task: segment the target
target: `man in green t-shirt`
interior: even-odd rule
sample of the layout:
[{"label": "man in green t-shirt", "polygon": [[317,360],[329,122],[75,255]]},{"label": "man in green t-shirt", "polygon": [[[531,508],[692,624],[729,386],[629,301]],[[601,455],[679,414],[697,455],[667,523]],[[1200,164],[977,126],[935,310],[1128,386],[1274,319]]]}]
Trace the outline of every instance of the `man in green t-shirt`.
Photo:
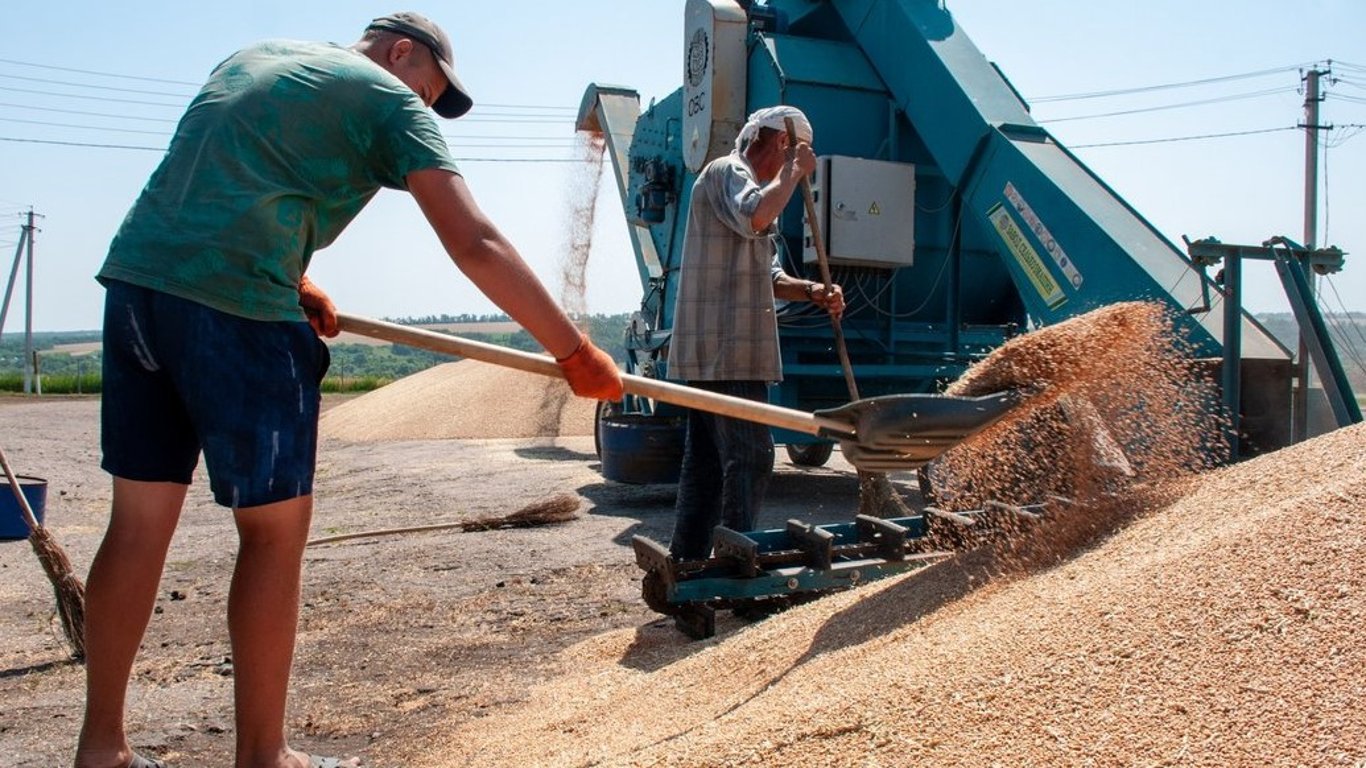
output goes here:
[{"label": "man in green t-shirt", "polygon": [[124,706],[132,665],[152,612],[161,572],[198,456],[203,454],[215,500],[232,509],[240,544],[228,604],[236,712],[236,765],[259,767],[356,766],[357,760],[318,759],[289,748],[284,730],[285,704],[297,624],[303,550],[310,525],[321,379],[327,367],[327,349],[318,336],[338,334],[333,302],[304,276],[312,254],[332,242],[382,186],[411,192],[458,269],[557,358],[575,394],[609,401],[621,398],[621,380],[614,362],[574,326],[508,241],[477,207],[427,107],[450,119],[466,113],[473,103],[456,75],[450,40],[430,19],[406,12],[375,19],[354,46],[276,40],[247,47],[220,63],[184,115],[165,155],[115,236],[98,278],[106,287],[102,466],[114,476],[110,527],[91,566],[86,597],[87,697],[76,768],[152,768],[163,764],[134,752],[124,730]]}]

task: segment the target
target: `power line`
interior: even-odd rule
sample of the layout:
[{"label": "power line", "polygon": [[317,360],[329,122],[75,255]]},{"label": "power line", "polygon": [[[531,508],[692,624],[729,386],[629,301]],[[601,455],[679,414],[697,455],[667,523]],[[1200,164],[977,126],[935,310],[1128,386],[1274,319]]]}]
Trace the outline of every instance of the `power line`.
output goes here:
[{"label": "power line", "polygon": [[81,147],[135,150],[142,150],[164,152],[166,147],[157,147],[79,142],[0,136],[0,141]]},{"label": "power line", "polygon": [[1204,85],[1263,76],[1298,70],[1306,64],[1297,64],[1288,66],[1196,80],[1119,89],[1047,96],[1027,99],[1030,104],[1062,101],[1090,99]]},{"label": "power line", "polygon": [[[167,149],[162,147],[67,141],[0,136],[0,141],[90,148],[136,150],[163,152]],[[453,157],[454,162],[479,163],[485,162],[500,163],[584,163],[593,161],[576,158],[515,158],[493,157]],[[510,147],[497,147],[505,149]]]},{"label": "power line", "polygon": [[1075,149],[1165,143],[1242,136],[1275,132],[1300,130],[1296,127],[1282,127],[1256,130],[1211,134],[1141,140],[1072,145],[1070,149]]},{"label": "power line", "polygon": [[62,93],[40,90],[0,86],[0,91],[23,93],[62,98],[72,98],[108,102],[135,104],[180,109],[185,109],[186,103],[172,104],[139,100],[124,99],[112,97],[104,97],[91,95]]},{"label": "power line", "polygon": [[[202,86],[203,82],[186,81],[154,77],[124,74],[102,71],[82,69],[10,59],[0,58],[0,63],[89,75],[177,85],[183,85],[197,88]],[[577,111],[577,106],[483,103],[479,103],[478,108],[519,109],[547,109]]]},{"label": "power line", "polygon": [[170,136],[171,132],[142,130],[138,129],[83,125],[45,121],[39,121],[16,118],[0,117],[0,121],[25,124],[86,130],[111,131],[115,132],[165,136]]},{"label": "power line", "polygon": [[1195,101],[1095,114],[1038,120],[1037,123],[1055,123],[1118,116],[1204,105],[1246,99],[1259,98],[1264,96],[1288,92],[1295,92],[1296,88],[1286,87],[1212,98]]},{"label": "power line", "polygon": [[577,112],[578,107],[572,106],[550,105],[532,105],[510,104],[481,103],[476,105],[476,109],[488,108],[509,109],[531,109],[536,110],[543,109],[572,111]]},{"label": "power line", "polygon": [[0,63],[17,65],[44,69],[99,76],[160,83],[199,87],[200,83],[141,76],[128,75],[99,71],[80,69],[0,58]]},{"label": "power line", "polygon": [[22,104],[0,103],[0,107],[8,107],[28,110],[81,115],[85,116],[104,117],[129,120],[137,120],[151,122],[174,123],[179,122],[175,119],[163,118],[157,118],[137,116],[64,109],[48,107],[44,107]]},{"label": "power line", "polygon": [[83,83],[5,74],[0,73],[0,78],[72,87],[88,88],[96,90],[129,93],[145,95],[152,95],[182,98],[188,98],[189,94],[137,89],[121,88],[113,86],[96,85]]}]

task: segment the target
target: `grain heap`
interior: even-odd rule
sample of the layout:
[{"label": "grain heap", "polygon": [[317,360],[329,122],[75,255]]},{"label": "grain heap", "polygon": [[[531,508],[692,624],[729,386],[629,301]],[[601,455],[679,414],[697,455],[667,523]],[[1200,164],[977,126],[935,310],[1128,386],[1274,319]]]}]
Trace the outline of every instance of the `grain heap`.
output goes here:
[{"label": "grain heap", "polygon": [[[1366,554],[1366,427],[1356,426],[1243,464],[1186,478],[1165,502],[1145,493],[1142,502],[1159,505],[1123,529],[1081,541],[1090,548],[1066,553],[1040,545],[1042,557],[1021,561],[1019,551],[976,550],[922,571],[822,599],[706,643],[690,643],[664,622],[601,636],[571,648],[560,662],[565,674],[532,692],[526,704],[463,722],[426,744],[410,745],[393,757],[403,764],[439,766],[711,766],[1046,765],[1183,764],[1216,766],[1361,765],[1366,758],[1366,660],[1366,573],[1359,566]],[[1130,322],[1131,307],[1090,319],[1101,325]],[[1183,420],[1186,413],[1156,402],[1154,414]],[[1092,356],[1073,371],[1094,370],[1103,348],[1087,348]],[[1047,381],[1057,384],[1072,375],[1058,368]],[[1030,533],[1046,542],[1051,526]],[[1015,567],[1002,577],[1004,555]],[[1109,416],[1103,397],[1094,411]]]},{"label": "grain heap", "polygon": [[1223,421],[1218,417],[1218,398],[1211,379],[1200,372],[1199,363],[1184,352],[1167,309],[1156,303],[1127,302],[1101,308],[1076,318],[1017,337],[971,368],[945,391],[949,395],[978,396],[1016,388],[1037,392],[1017,413],[976,438],[950,451],[929,471],[938,504],[953,509],[972,509],[988,499],[1023,504],[1041,500],[1050,494],[1087,499],[1208,468],[1226,455]]},{"label": "grain heap", "polygon": [[565,382],[470,360],[464,360],[433,367],[331,408],[320,418],[320,435],[346,441],[391,440],[517,438],[592,435],[595,402],[572,396]]}]

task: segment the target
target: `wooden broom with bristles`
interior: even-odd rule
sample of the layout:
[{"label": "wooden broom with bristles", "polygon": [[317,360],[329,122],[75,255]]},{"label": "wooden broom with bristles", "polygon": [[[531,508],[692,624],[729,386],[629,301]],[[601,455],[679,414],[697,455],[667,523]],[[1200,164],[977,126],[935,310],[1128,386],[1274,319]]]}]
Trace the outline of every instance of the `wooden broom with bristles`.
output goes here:
[{"label": "wooden broom with bristles", "polygon": [[355,539],[455,529],[466,532],[535,527],[566,522],[576,519],[581,500],[577,495],[566,493],[532,503],[510,514],[498,516],[489,516],[456,522],[417,526],[364,531],[333,535],[308,541],[306,547]]},{"label": "wooden broom with bristles", "polygon": [[53,587],[64,632],[72,648],[72,657],[79,660],[85,657],[85,590],[83,584],[73,571],[69,558],[51,534],[37,519],[23,491],[2,450],[0,450],[0,464],[19,505],[30,531],[29,540]]}]

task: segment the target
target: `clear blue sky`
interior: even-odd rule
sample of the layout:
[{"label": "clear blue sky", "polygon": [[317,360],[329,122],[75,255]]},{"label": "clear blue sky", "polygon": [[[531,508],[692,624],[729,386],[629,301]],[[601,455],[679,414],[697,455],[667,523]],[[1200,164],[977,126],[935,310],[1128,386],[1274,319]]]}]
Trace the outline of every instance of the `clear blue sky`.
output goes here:
[{"label": "clear blue sky", "polygon": [[[1322,119],[1335,125],[1322,169],[1320,241],[1349,251],[1347,268],[1324,288],[1328,309],[1366,310],[1366,134],[1356,127],[1366,123],[1366,4],[1356,0],[1255,0],[1112,2],[1089,0],[948,0],[947,6],[986,56],[996,62],[1033,106],[1036,116],[1048,128],[1168,238],[1216,236],[1225,242],[1256,243],[1278,233],[1300,240],[1303,229],[1304,135],[1288,130],[1202,140],[1105,146],[1087,145],[1293,128],[1302,118],[1299,67],[1333,59],[1340,82],[1328,88]],[[468,118],[446,124],[446,133],[479,202],[555,291],[565,250],[573,163],[503,161],[510,159],[570,160],[575,109],[591,81],[631,86],[647,100],[667,95],[682,83],[682,1],[577,0],[573,2],[412,4],[444,25],[455,43],[459,68],[478,105]],[[161,147],[195,86],[228,52],[257,39],[280,36],[351,43],[369,19],[405,6],[356,0],[299,0],[221,4],[78,0],[32,4],[0,21],[0,137],[83,143]],[[159,159],[159,152],[0,141],[0,280],[8,276],[22,211],[31,205],[41,214],[34,317],[37,330],[97,329],[103,295],[92,277],[118,224]],[[495,311],[451,266],[409,197],[385,191],[334,245],[318,254],[310,273],[348,311],[383,317]],[[604,182],[589,266],[587,304],[591,312],[627,312],[639,304],[640,290],[615,186]],[[1248,268],[1249,307],[1272,312],[1286,307],[1269,264]],[[1051,101],[1047,97],[1221,78],[1266,70],[1269,74],[1098,99]],[[1088,116],[1192,102],[1205,104],[1100,118]],[[22,301],[15,301],[5,331],[22,329]],[[54,67],[174,81],[164,82],[103,77]]]}]

